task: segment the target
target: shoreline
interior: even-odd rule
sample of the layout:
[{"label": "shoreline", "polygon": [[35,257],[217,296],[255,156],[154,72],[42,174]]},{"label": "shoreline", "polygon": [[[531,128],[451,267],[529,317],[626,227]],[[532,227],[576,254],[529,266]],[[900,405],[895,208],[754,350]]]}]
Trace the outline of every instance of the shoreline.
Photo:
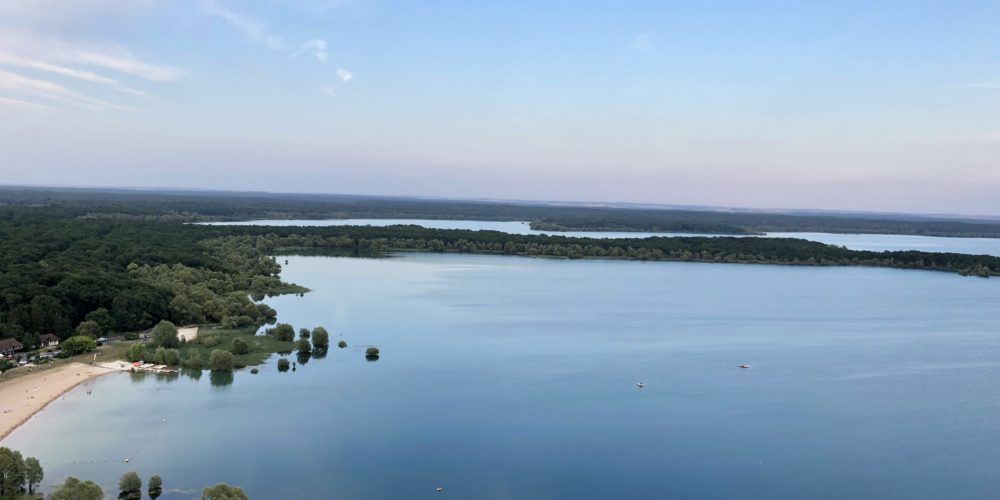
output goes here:
[{"label": "shoreline", "polygon": [[26,423],[37,414],[71,390],[100,376],[120,371],[100,366],[94,366],[81,363],[72,363],[53,369],[46,369],[8,381],[0,382],[0,443],[18,428]]}]

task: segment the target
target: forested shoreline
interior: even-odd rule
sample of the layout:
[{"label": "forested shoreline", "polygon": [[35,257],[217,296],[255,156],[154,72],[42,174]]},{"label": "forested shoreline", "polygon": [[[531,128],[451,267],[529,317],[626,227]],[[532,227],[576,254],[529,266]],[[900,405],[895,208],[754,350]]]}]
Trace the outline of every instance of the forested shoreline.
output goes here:
[{"label": "forested shoreline", "polygon": [[661,237],[641,239],[608,239],[574,238],[555,235],[518,235],[492,231],[447,230],[408,226],[371,227],[367,226],[291,227],[197,225],[170,220],[144,220],[137,218],[80,217],[92,207],[14,206],[0,206],[0,338],[14,338],[33,346],[41,333],[53,333],[65,339],[84,327],[87,335],[144,330],[165,319],[178,324],[220,323],[228,328],[250,328],[272,322],[277,312],[258,301],[268,295],[305,292],[304,288],[282,282],[276,254],[331,254],[369,256],[394,251],[481,253],[574,259],[591,258],[639,260],[770,264],[813,266],[871,266],[943,271],[983,277],[1000,274],[1000,258],[949,253],[856,251],[799,239],[740,237]]},{"label": "forested shoreline", "polygon": [[196,222],[266,219],[344,219],[348,218],[525,221],[534,229],[546,231],[627,231],[746,235],[774,232],[819,232],[852,234],[898,234],[955,237],[1000,238],[1000,220],[891,214],[738,211],[605,206],[560,205],[552,204],[335,195],[144,190],[28,188],[0,187],[0,206],[45,208],[50,212],[83,219]]}]

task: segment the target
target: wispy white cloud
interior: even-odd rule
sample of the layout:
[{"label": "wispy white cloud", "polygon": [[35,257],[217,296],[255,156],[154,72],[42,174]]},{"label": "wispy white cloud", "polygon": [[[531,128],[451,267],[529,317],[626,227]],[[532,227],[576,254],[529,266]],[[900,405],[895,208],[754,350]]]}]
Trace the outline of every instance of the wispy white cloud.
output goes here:
[{"label": "wispy white cloud", "polygon": [[0,97],[0,105],[22,109],[27,109],[31,110],[44,111],[52,110],[53,108],[49,106],[31,102],[10,98]]},{"label": "wispy white cloud", "polygon": [[630,49],[640,52],[648,52],[654,50],[656,47],[656,30],[649,30],[638,34],[633,37],[629,45]]},{"label": "wispy white cloud", "polygon": [[203,4],[205,11],[209,14],[220,18],[226,21],[232,26],[239,31],[248,39],[254,42],[263,44],[272,49],[278,50],[283,49],[285,45],[282,38],[272,33],[261,23],[255,20],[227,9],[221,6],[213,0],[203,0]]},{"label": "wispy white cloud", "polygon": [[292,54],[293,58],[307,51],[312,51],[316,58],[321,62],[326,63],[328,60],[328,56],[327,52],[328,46],[327,41],[322,39],[314,39],[303,43],[301,47]]},{"label": "wispy white cloud", "polygon": [[337,68],[336,71],[338,77],[344,82],[348,82],[353,78],[352,74],[346,70],[342,68]]},{"label": "wispy white cloud", "polygon": [[333,86],[326,84],[321,86],[321,91],[325,94],[329,96],[333,96],[335,92]]},{"label": "wispy white cloud", "polygon": [[98,52],[92,51],[81,51],[74,53],[71,57],[80,63],[94,65],[117,71],[126,74],[157,82],[170,82],[178,80],[186,73],[182,70],[168,66],[147,63],[136,58],[126,51],[122,50],[117,53]]},{"label": "wispy white cloud", "polygon": [[135,95],[146,95],[146,92],[128,87],[121,84],[115,79],[91,72],[53,64],[43,61],[25,58],[10,54],[0,52],[0,64],[5,64],[22,68],[43,71],[57,74],[96,83],[104,84],[123,92]]},{"label": "wispy white cloud", "polygon": [[93,109],[113,109],[131,111],[137,111],[133,107],[117,105],[81,94],[57,83],[28,77],[15,73],[0,70],[0,90],[20,92],[57,101],[70,103]]},{"label": "wispy white cloud", "polygon": [[[186,73],[182,70],[174,67],[144,61],[133,55],[131,51],[121,45],[109,42],[96,42],[92,40],[65,40],[28,31],[0,31],[0,47],[6,56],[6,63],[23,67],[27,64],[33,65],[33,69],[41,70],[112,85],[108,80],[115,79],[73,68],[76,66],[95,66],[144,79],[157,82],[170,82],[179,80]],[[49,64],[45,68],[36,63]]]}]

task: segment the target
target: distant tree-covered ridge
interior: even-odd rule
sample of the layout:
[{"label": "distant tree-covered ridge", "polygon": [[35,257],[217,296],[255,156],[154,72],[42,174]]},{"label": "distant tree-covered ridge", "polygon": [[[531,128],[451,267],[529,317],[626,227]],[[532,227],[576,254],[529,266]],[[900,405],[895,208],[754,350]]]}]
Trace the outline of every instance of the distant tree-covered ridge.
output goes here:
[{"label": "distant tree-covered ridge", "polygon": [[502,221],[529,221],[533,229],[548,231],[629,231],[699,233],[741,235],[768,232],[804,232],[898,234],[963,237],[1000,237],[1000,220],[988,220],[881,214],[816,213],[812,212],[770,213],[758,211],[722,211],[712,210],[554,205],[550,204],[426,199],[342,195],[114,190],[0,187],[0,206],[43,207],[54,213],[85,219],[104,219],[138,221],[225,221],[259,219],[341,219],[345,218],[454,219]]},{"label": "distant tree-covered ridge", "polygon": [[269,295],[303,292],[303,288],[280,281],[280,266],[273,255],[341,252],[350,255],[373,255],[391,251],[461,252],[565,258],[595,258],[831,266],[857,265],[946,271],[979,276],[1000,275],[1000,258],[948,253],[856,251],[795,238],[697,237],[626,239],[597,239],[544,235],[518,235],[492,231],[442,230],[411,226],[369,227],[365,226],[311,227],[211,226],[167,221],[78,217],[72,207],[0,205],[0,338],[16,338],[28,347],[38,344],[38,335],[51,332],[65,339],[78,332],[83,336],[149,329],[164,319],[176,324],[220,323],[225,328],[254,327],[273,321],[276,311],[255,301]]}]

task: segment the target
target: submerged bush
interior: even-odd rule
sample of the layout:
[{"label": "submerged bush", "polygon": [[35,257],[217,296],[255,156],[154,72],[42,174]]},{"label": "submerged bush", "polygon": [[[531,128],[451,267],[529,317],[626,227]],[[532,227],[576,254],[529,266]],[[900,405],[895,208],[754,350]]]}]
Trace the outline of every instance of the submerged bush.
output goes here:
[{"label": "submerged bush", "polygon": [[293,342],[295,335],[295,330],[290,324],[284,323],[279,323],[273,328],[268,329],[266,332],[267,335],[272,336],[281,341],[286,342]]},{"label": "submerged bush", "polygon": [[211,352],[210,357],[210,367],[212,371],[230,371],[233,369],[234,359],[232,352],[216,349]]},{"label": "submerged bush", "polygon": [[338,347],[341,348],[346,348],[348,345],[346,341],[344,340],[340,340],[338,343]]},{"label": "submerged bush", "polygon": [[306,354],[311,353],[312,347],[308,339],[302,338],[297,343],[297,349],[300,354]]},{"label": "submerged bush", "polygon": [[312,339],[313,345],[317,348],[325,348],[329,346],[329,335],[326,329],[321,326],[315,328],[312,332]]}]

